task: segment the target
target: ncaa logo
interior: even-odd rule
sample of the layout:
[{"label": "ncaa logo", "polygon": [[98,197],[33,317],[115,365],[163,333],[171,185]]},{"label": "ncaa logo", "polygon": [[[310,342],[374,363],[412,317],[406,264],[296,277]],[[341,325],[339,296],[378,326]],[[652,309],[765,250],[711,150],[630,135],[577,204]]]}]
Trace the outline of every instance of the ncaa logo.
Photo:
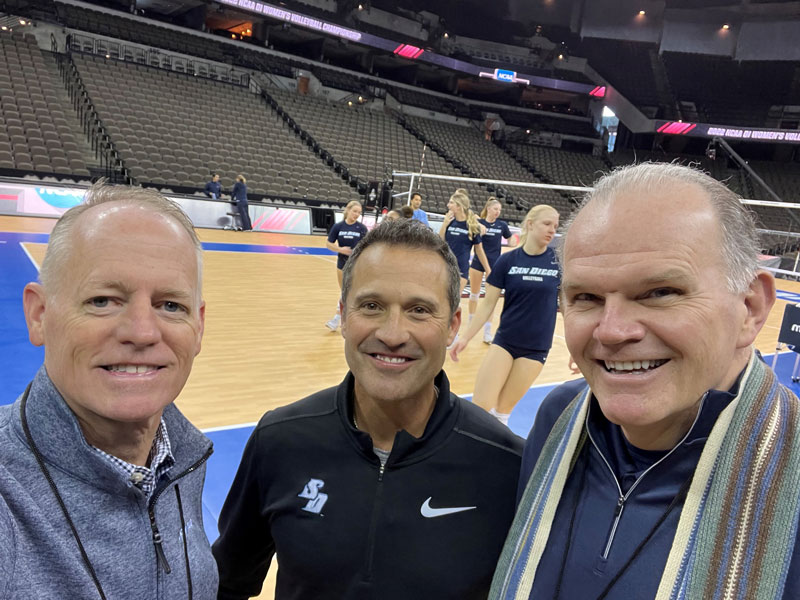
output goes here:
[{"label": "ncaa logo", "polygon": [[298,497],[308,499],[308,501],[302,510],[316,514],[320,514],[322,509],[327,501],[328,495],[319,491],[325,485],[323,480],[312,478],[305,484],[303,489],[298,495]]}]

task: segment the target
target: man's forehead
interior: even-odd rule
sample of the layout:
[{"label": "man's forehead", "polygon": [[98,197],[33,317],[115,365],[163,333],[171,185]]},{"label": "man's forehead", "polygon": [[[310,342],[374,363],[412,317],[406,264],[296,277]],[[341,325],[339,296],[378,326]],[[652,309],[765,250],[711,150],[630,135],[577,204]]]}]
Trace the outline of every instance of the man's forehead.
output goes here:
[{"label": "man's forehead", "polygon": [[437,281],[441,284],[442,290],[446,290],[447,283],[446,263],[439,254],[429,249],[415,248],[397,244],[378,243],[369,247],[362,252],[353,270],[353,293],[358,294],[362,288],[370,288],[379,280],[383,282],[393,282],[400,285],[404,282],[422,283],[433,291],[438,290]]},{"label": "man's forehead", "polygon": [[100,235],[106,235],[112,232],[116,235],[124,235],[125,233],[138,231],[143,227],[154,233],[160,230],[174,242],[183,236],[191,242],[188,235],[177,221],[149,206],[130,204],[123,202],[109,202],[91,207],[78,217],[75,226],[76,237],[88,239]]},{"label": "man's forehead", "polygon": [[566,236],[564,254],[566,263],[576,251],[580,254],[607,253],[620,253],[655,250],[673,243],[689,243],[712,242],[719,237],[719,225],[716,213],[705,192],[695,185],[677,182],[657,189],[630,188],[621,190],[609,197],[592,199],[577,215]]}]

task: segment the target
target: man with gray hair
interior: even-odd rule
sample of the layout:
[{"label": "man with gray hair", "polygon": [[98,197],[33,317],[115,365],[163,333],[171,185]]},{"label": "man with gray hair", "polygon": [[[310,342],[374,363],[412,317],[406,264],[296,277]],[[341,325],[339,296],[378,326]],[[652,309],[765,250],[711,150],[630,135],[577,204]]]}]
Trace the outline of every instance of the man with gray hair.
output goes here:
[{"label": "man with gray hair", "polygon": [[387,600],[485,600],[494,568],[513,514],[522,441],[487,413],[453,394],[441,365],[460,324],[459,268],[446,243],[418,221],[401,219],[382,222],[362,239],[345,265],[340,306],[348,374],[339,386],[324,390],[291,405],[267,413],[254,430],[220,517],[220,537],[213,546],[220,570],[220,599],[244,599],[258,594],[274,554],[279,561],[275,599],[334,600],[364,598]]},{"label": "man with gray hair", "polygon": [[87,192],[84,203],[67,211],[53,229],[38,283],[30,283],[24,288],[23,303],[31,343],[44,347],[44,365],[14,405],[0,407],[0,598],[139,598],[177,600],[215,598],[217,588],[217,571],[203,527],[201,498],[206,462],[212,451],[211,442],[182,416],[173,403],[186,381],[201,344],[205,307],[201,297],[202,257],[200,244],[190,221],[177,205],[153,190],[97,184]]},{"label": "man with gray hair", "polygon": [[800,510],[800,404],[756,355],[753,344],[776,298],[773,276],[758,269],[758,242],[753,220],[734,193],[701,171],[675,164],[646,164],[622,168],[600,179],[567,228],[562,253],[562,301],[567,346],[586,379],[561,385],[545,399],[526,443],[518,494],[518,510],[493,581],[490,598],[617,599],[796,598],[800,587],[800,546],[797,541]]}]

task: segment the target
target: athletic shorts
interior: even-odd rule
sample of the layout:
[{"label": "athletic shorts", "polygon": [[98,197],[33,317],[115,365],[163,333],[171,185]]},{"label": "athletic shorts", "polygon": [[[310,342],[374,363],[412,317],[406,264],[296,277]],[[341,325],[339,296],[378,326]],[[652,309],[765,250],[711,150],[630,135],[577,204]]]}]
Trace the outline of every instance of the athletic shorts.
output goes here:
[{"label": "athletic shorts", "polygon": [[[481,272],[485,272],[485,270],[479,259],[476,254],[476,256],[474,256],[470,265],[470,268]],[[495,257],[486,257],[492,267],[499,256]],[[494,258],[494,260],[491,259]]]},{"label": "athletic shorts", "polygon": [[469,255],[465,256],[456,256],[460,274],[461,278],[465,279],[469,279],[469,273],[468,275],[469,267]]},{"label": "athletic shorts", "polygon": [[506,351],[511,355],[513,359],[524,358],[536,361],[545,364],[549,351],[550,350],[533,350],[512,345],[505,342],[500,336],[496,334],[491,344],[498,346]]}]

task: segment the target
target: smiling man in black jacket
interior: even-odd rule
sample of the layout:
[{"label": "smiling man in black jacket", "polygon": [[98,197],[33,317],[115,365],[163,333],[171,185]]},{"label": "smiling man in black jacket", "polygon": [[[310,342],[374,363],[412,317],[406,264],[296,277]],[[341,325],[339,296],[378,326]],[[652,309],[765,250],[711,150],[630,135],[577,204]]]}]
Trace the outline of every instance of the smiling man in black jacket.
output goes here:
[{"label": "smiling man in black jacket", "polygon": [[459,273],[454,256],[437,235],[413,220],[385,222],[364,237],[344,269],[341,309],[345,354],[350,370],[341,384],[264,415],[249,441],[238,472],[220,517],[221,536],[213,547],[221,578],[219,599],[242,599],[259,594],[273,555],[279,559],[276,599],[486,599],[495,565],[512,518],[522,441],[482,410],[452,394],[442,367],[446,352],[460,325]]}]

